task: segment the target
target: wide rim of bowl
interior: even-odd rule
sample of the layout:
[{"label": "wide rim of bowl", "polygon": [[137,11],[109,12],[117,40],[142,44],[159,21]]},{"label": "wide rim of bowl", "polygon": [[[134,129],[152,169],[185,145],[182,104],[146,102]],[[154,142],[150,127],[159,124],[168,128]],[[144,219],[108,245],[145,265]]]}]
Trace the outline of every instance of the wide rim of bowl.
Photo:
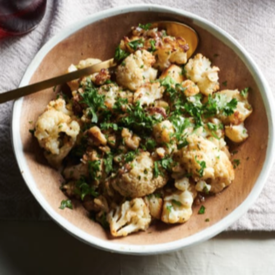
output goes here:
[{"label": "wide rim of bowl", "polygon": [[49,40],[40,50],[30,64],[19,86],[27,85],[36,69],[50,50],[61,41],[70,35],[87,25],[102,19],[124,13],[141,11],[164,12],[172,14],[181,15],[193,20],[196,25],[210,32],[224,43],[228,45],[243,61],[254,78],[259,88],[263,100],[267,115],[269,132],[266,156],[261,172],[253,188],[247,197],[238,207],[225,217],[213,225],[197,233],[185,238],[171,242],[151,245],[135,245],[109,242],[92,236],[77,227],[55,212],[38,189],[29,169],[24,154],[23,147],[20,136],[18,134],[21,111],[22,110],[23,98],[18,99],[14,102],[12,116],[12,126],[11,131],[13,147],[16,159],[24,180],[33,195],[50,217],[71,234],[84,242],[101,249],[108,251],[127,254],[141,255],[158,254],[172,251],[198,243],[209,239],[221,232],[241,217],[256,200],[263,188],[273,164],[275,153],[274,137],[275,131],[274,123],[275,113],[272,109],[273,101],[273,97],[267,82],[258,67],[248,53],[234,38],[219,27],[207,20],[195,14],[186,11],[159,5],[145,4],[137,4],[112,8],[92,15],[66,28]]}]

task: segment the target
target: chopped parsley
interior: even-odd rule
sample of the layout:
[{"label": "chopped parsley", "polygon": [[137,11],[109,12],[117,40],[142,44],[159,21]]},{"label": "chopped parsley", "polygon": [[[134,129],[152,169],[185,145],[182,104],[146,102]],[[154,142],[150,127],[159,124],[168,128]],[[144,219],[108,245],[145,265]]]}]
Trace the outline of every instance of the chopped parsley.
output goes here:
[{"label": "chopped parsley", "polygon": [[93,161],[88,161],[88,168],[89,176],[91,179],[92,180],[99,180],[101,175],[97,173],[99,173],[100,172],[101,160],[97,160]]},{"label": "chopped parsley", "polygon": [[226,116],[229,116],[234,113],[234,109],[236,108],[238,102],[237,99],[233,98],[231,101],[226,104],[223,111]]},{"label": "chopped parsley", "polygon": [[124,50],[119,47],[121,46],[118,46],[115,51],[115,53],[114,60],[118,62],[124,59],[129,56],[129,53]]},{"label": "chopped parsley", "polygon": [[202,109],[203,109],[203,113],[206,118],[214,116],[220,113],[225,115],[228,116],[232,114],[233,114],[238,102],[237,99],[233,98],[232,100],[228,102],[226,96],[221,94],[215,94],[217,95],[212,98],[210,94],[208,97],[208,100],[204,105]]},{"label": "chopped parsley", "polygon": [[111,172],[113,171],[113,155],[110,153],[108,153],[106,157],[103,162],[104,162],[105,171],[107,175]]},{"label": "chopped parsley", "polygon": [[[173,136],[176,138],[179,143],[179,145],[182,144],[184,144],[184,146],[188,144],[183,134],[184,134],[184,130],[187,128],[191,125],[190,120],[179,115],[172,115],[169,119],[173,125],[175,130],[175,132]],[[183,145],[180,146],[183,147]]]},{"label": "chopped parsley", "polygon": [[122,117],[119,122],[118,124],[122,126],[140,133],[140,135],[144,135],[146,131],[147,132],[151,133],[153,126],[154,125],[159,122],[162,121],[163,117],[162,116],[158,117],[156,117],[147,113],[145,109],[144,110],[138,101],[134,105],[128,106],[127,111],[127,116]]},{"label": "chopped parsley", "polygon": [[222,82],[223,85],[226,86],[227,86],[227,81]]},{"label": "chopped parsley", "polygon": [[207,126],[209,130],[217,131],[218,130],[218,126],[215,124],[211,123],[207,123]]},{"label": "chopped parsley", "polygon": [[205,212],[205,207],[202,205],[199,210],[198,213],[199,214],[204,214]]},{"label": "chopped parsley", "polygon": [[195,161],[200,165],[200,169],[198,170],[197,168],[197,171],[200,177],[202,177],[204,172],[204,170],[206,167],[206,162],[204,161],[199,161],[197,158],[197,156],[195,156]]},{"label": "chopped parsley", "polygon": [[150,23],[146,23],[148,24],[139,24],[138,27],[144,30],[149,30],[151,28],[152,24]]},{"label": "chopped parsley", "polygon": [[103,214],[101,216],[97,217],[96,218],[97,221],[101,224],[104,229],[109,229],[109,224],[107,220],[107,217],[106,212],[103,212]]},{"label": "chopped parsley", "polygon": [[172,204],[173,204],[180,207],[182,206],[182,203],[181,202],[174,199],[172,199]]},{"label": "chopped parsley", "polygon": [[95,89],[97,88],[91,86],[87,86],[85,89],[84,93],[81,94],[81,95],[83,99],[81,102],[81,103],[85,103],[88,107],[89,115],[92,117],[91,122],[94,123],[98,123],[98,115],[97,113],[98,111],[106,109],[106,107],[104,103],[105,99],[105,96],[103,95],[98,94],[98,89]]},{"label": "chopped parsley", "polygon": [[157,178],[160,174],[162,177],[163,173],[162,170],[164,169],[170,171],[175,163],[172,158],[172,157],[169,157],[169,156],[157,161],[154,161],[154,165],[153,172],[154,178]]},{"label": "chopped parsley", "polygon": [[100,129],[104,130],[111,129],[115,130],[116,132],[118,129],[118,125],[114,123],[101,123],[100,125]]},{"label": "chopped parsley", "polygon": [[172,157],[166,157],[168,158],[164,158],[158,161],[157,161],[161,166],[163,168],[166,170],[171,170],[172,165],[174,161],[173,161]]},{"label": "chopped parsley", "polygon": [[35,132],[35,128],[33,129],[29,129],[29,134],[30,132],[33,136]]},{"label": "chopped parsley", "polygon": [[151,48],[148,50],[153,52],[156,51],[156,41],[154,40],[150,40],[150,42]]},{"label": "chopped parsley", "polygon": [[68,200],[62,200],[59,208],[60,209],[64,210],[66,208],[73,209],[73,206],[71,200],[67,199]]},{"label": "chopped parsley", "polygon": [[234,159],[233,162],[233,166],[235,170],[240,164],[240,160],[238,159]]},{"label": "chopped parsley", "polygon": [[130,151],[124,155],[124,159],[126,163],[132,162],[135,158],[137,155],[138,151]]},{"label": "chopped parsley", "polygon": [[94,198],[98,197],[98,192],[96,192],[94,187],[88,184],[84,177],[83,176],[76,182],[75,193],[80,196],[81,200],[85,200],[83,199],[88,195],[93,197]]},{"label": "chopped parsley", "polygon": [[134,40],[129,42],[128,44],[132,49],[136,51],[138,49],[143,47],[144,45],[144,41],[141,37],[141,39]]},{"label": "chopped parsley", "polygon": [[244,88],[243,91],[242,89],[240,93],[242,97],[247,97],[248,92],[249,88],[248,86],[247,88]]},{"label": "chopped parsley", "polygon": [[159,169],[158,163],[156,160],[154,163],[153,174],[155,179],[156,178],[160,175],[161,175],[161,173]]},{"label": "chopped parsley", "polygon": [[166,208],[168,212],[171,212],[172,208],[172,205],[167,205]]},{"label": "chopped parsley", "polygon": [[153,139],[149,139],[151,138],[147,139],[146,140],[145,145],[145,149],[150,150],[154,150],[156,146],[156,141]]}]

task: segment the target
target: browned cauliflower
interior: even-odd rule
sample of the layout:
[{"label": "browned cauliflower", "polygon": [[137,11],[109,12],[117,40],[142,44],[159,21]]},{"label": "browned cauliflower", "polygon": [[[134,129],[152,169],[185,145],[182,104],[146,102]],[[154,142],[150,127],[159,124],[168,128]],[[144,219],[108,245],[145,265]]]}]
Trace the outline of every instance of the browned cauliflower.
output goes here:
[{"label": "browned cauliflower", "polygon": [[141,138],[138,136],[134,134],[126,128],[123,128],[121,135],[125,143],[125,144],[129,149],[136,150],[139,146]]},{"label": "browned cauliflower", "polygon": [[186,97],[194,96],[195,95],[199,93],[200,92],[199,88],[195,83],[190,80],[186,80],[182,82],[181,85],[184,89],[184,93]]},{"label": "browned cauliflower", "polygon": [[157,99],[161,99],[163,97],[164,87],[159,85],[161,84],[158,82],[154,83],[147,83],[138,88],[136,92],[134,94],[134,102],[140,101],[140,105],[149,105],[154,103]]},{"label": "browned cauliflower", "polygon": [[137,90],[140,87],[147,82],[151,80],[155,80],[157,76],[157,70],[151,67],[155,62],[154,56],[149,52],[145,50],[139,50],[134,53],[129,55],[118,67],[116,73],[116,80],[118,84],[124,87],[133,91]]},{"label": "browned cauliflower", "polygon": [[175,83],[179,83],[183,82],[184,78],[183,77],[183,73],[182,68],[174,64],[172,64],[165,70],[164,70],[159,78],[160,79],[165,79],[167,77],[171,77],[172,79]]},{"label": "browned cauliflower", "polygon": [[236,125],[225,126],[225,135],[232,141],[236,143],[238,143],[242,142],[248,138],[248,135],[247,130],[244,125],[244,123],[240,123],[242,124]]},{"label": "browned cauliflower", "polygon": [[131,163],[127,163],[122,170],[116,177],[112,182],[113,188],[119,192],[122,196],[131,197],[142,197],[149,194],[153,193],[155,190],[164,186],[168,180],[167,174],[165,172],[163,176],[160,175],[155,178],[153,172],[154,165],[154,161],[149,152],[140,152]]},{"label": "browned cauliflower", "polygon": [[162,210],[161,220],[166,223],[172,224],[177,223],[183,223],[185,222],[191,217],[192,213],[192,207],[194,195],[193,195],[192,191],[186,190],[184,191],[176,191],[171,194],[164,197],[163,209]]},{"label": "browned cauliflower", "polygon": [[188,45],[185,40],[181,37],[176,37],[166,36],[159,40],[156,44],[156,50],[153,54],[157,57],[156,60],[157,60],[155,64],[154,65],[155,68],[157,68],[162,71],[167,68],[173,63],[175,63],[179,65],[184,64],[186,63],[187,59],[187,52],[189,48]]},{"label": "browned cauliflower", "polygon": [[142,198],[136,198],[130,201],[125,201],[122,205],[118,206],[110,211],[107,216],[107,221],[109,222],[111,234],[116,237],[121,236],[126,236],[131,233],[141,230],[145,230],[148,228],[151,221],[151,217],[147,206]]},{"label": "browned cauliflower", "polygon": [[[74,145],[76,141],[77,136],[80,130],[80,127],[77,121],[72,119],[69,115],[67,115],[61,111],[56,110],[53,106],[55,106],[54,102],[51,102],[49,108],[43,114],[39,116],[35,126],[35,131],[34,135],[38,140],[39,144],[44,150],[44,154],[49,163],[54,167],[59,168],[61,165],[62,161],[68,154]],[[56,105],[59,109],[61,101],[59,100]],[[64,107],[64,101],[62,102]]]},{"label": "browned cauliflower", "polygon": [[211,67],[211,62],[205,57],[201,54],[197,54],[194,58],[190,58],[188,62],[185,66],[186,76],[192,80],[193,82],[197,84],[202,94],[207,95],[211,94],[219,89],[219,85],[218,80],[219,79],[218,74],[219,68],[215,66]]},{"label": "browned cauliflower", "polygon": [[248,102],[247,97],[242,96],[238,90],[237,89],[235,90],[224,90],[220,91],[215,94],[215,97],[220,97],[220,99],[226,103],[228,103],[233,100],[231,99],[236,99],[237,101],[237,105],[235,109],[234,108],[234,113],[229,116],[227,116],[224,114],[218,114],[218,116],[224,124],[229,124],[238,125],[242,123],[247,117],[251,115],[252,111],[252,107],[251,106]]},{"label": "browned cauliflower", "polygon": [[[79,69],[83,69],[90,66],[94,65],[102,61],[99,59],[89,58],[85,60],[81,60],[78,64],[78,65],[71,64],[68,69],[67,71],[68,73],[71,72],[77,71]],[[79,79],[75,79],[77,80],[73,80],[67,83],[71,90],[72,91],[77,90],[79,86]]]},{"label": "browned cauliflower", "polygon": [[69,165],[64,168],[63,175],[65,179],[70,180],[76,180],[80,179],[84,177],[90,178],[91,182],[95,185],[99,185],[100,183],[104,181],[105,176],[104,169],[104,161],[98,155],[97,151],[93,150],[87,150],[86,152],[81,159],[81,163],[74,165]]},{"label": "browned cauliflower", "polygon": [[161,197],[154,194],[147,196],[144,199],[144,200],[147,205],[149,209],[150,214],[153,218],[160,219],[161,217],[162,212],[163,200]]},{"label": "browned cauliflower", "polygon": [[233,167],[226,153],[218,148],[215,144],[201,136],[194,135],[190,135],[187,139],[188,145],[179,150],[175,155],[176,160],[185,167],[188,173],[191,173],[195,181],[203,180],[207,180],[209,185],[211,185],[210,191],[214,193],[220,192],[222,190],[227,186],[230,185],[233,180],[235,175]]},{"label": "browned cauliflower", "polygon": [[161,122],[154,125],[153,130],[153,134],[157,142],[161,144],[170,142],[175,131],[173,126],[171,122],[167,120],[165,120]]}]

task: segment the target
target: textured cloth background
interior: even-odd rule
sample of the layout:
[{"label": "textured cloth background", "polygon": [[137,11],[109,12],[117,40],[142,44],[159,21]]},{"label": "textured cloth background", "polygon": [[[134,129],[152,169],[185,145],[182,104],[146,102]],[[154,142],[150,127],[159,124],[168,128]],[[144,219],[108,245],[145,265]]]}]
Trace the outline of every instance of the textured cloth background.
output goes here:
[{"label": "textured cloth background", "polygon": [[[48,0],[47,10],[44,19],[34,31],[24,36],[11,38],[0,41],[0,91],[4,91],[17,88],[26,69],[39,49],[53,36],[72,23],[82,19],[91,14],[110,8],[128,4],[147,3],[164,5],[194,13],[211,21],[229,33],[245,47],[259,66],[268,81],[272,91],[275,95],[275,50],[275,1],[271,0],[233,0],[229,1],[215,0],[162,0],[148,1],[130,0],[126,1],[118,0],[103,0],[99,1],[89,0]],[[11,102],[0,105],[0,219],[47,219],[47,216],[31,195],[22,179],[15,160],[11,144],[10,125],[12,110],[12,103]],[[275,165],[263,191],[257,201],[244,216],[229,229],[234,230],[275,230],[275,178]]]}]

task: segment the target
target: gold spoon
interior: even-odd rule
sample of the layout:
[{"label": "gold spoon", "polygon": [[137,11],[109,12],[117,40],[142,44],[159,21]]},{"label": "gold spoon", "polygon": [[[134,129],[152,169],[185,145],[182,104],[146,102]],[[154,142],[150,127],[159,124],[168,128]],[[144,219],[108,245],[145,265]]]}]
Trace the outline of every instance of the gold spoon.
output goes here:
[{"label": "gold spoon", "polygon": [[[49,79],[39,82],[5,92],[0,93],[0,104],[5,102],[25,96],[42,90],[48,88],[65,83],[72,80],[98,72],[104,68],[109,68],[113,67],[117,65],[113,58],[108,60],[83,69],[68,73]],[[152,23],[150,28],[157,28],[165,29],[168,35],[177,37],[181,36],[185,39],[189,46],[189,50],[187,52],[187,59],[193,54],[197,47],[199,39],[197,34],[195,30],[188,26],[182,23],[170,21],[161,21],[159,22]]]}]

